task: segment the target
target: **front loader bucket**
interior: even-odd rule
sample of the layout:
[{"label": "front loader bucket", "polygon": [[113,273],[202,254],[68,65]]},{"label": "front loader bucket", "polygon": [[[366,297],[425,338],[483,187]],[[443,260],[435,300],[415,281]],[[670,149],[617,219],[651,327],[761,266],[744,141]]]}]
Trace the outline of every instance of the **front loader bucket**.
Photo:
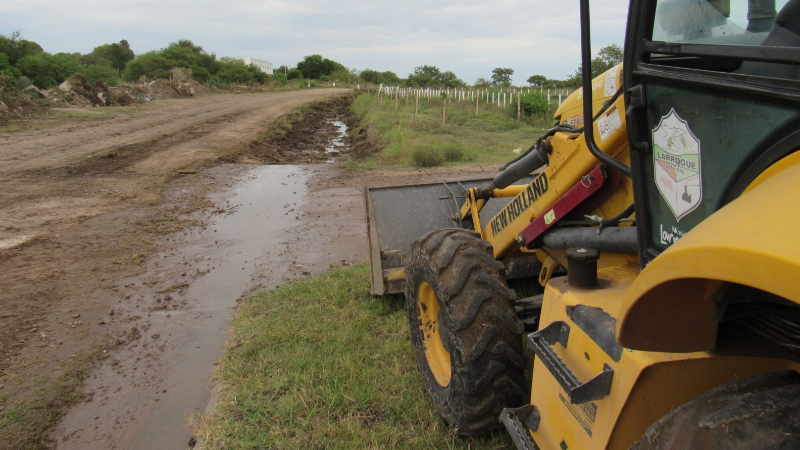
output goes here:
[{"label": "front loader bucket", "polygon": [[[405,292],[405,276],[404,271],[412,242],[427,233],[439,229],[446,228],[461,227],[459,211],[464,201],[466,190],[475,187],[485,187],[491,183],[491,179],[378,188],[365,188],[366,215],[370,254],[371,272],[371,294],[376,295],[394,294]],[[487,224],[512,198],[489,199],[480,214],[481,224]],[[533,177],[526,177],[519,183],[529,183]]]}]

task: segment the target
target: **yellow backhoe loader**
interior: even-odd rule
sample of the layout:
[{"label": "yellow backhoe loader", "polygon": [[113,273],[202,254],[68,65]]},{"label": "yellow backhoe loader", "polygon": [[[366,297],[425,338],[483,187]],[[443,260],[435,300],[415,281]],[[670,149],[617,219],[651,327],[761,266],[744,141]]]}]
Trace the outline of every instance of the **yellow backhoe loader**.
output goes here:
[{"label": "yellow backhoe loader", "polygon": [[[556,125],[491,180],[366,190],[374,293],[405,292],[412,342],[427,391],[442,418],[460,434],[479,434],[504,424],[519,449],[576,449],[800,448],[800,100],[800,0],[631,0],[622,64],[591,80],[589,0],[580,0],[583,87],[564,102],[555,114]],[[506,278],[536,275],[544,287],[544,295],[517,300]],[[523,370],[534,364],[529,399]],[[529,360],[524,345],[536,356]]]}]

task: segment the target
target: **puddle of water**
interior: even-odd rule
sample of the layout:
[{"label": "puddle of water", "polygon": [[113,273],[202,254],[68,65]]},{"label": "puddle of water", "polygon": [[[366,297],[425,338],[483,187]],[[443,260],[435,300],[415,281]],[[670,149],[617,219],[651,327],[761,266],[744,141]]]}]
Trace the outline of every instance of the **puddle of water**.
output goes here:
[{"label": "puddle of water", "polygon": [[[348,127],[344,122],[337,120],[330,120],[327,122],[334,125],[337,129],[337,137],[333,138],[330,146],[326,147],[325,152],[331,154],[338,154],[342,153],[340,149],[346,146],[344,139],[347,135]],[[332,159],[330,159],[326,162],[336,162]]]},{"label": "puddle of water", "polygon": [[[188,414],[202,412],[209,399],[208,381],[213,373],[213,368],[226,339],[232,310],[241,294],[252,286],[252,278],[258,268],[268,263],[286,237],[285,232],[296,225],[299,211],[306,193],[306,176],[300,166],[261,166],[247,173],[246,179],[229,191],[213,196],[212,200],[218,205],[224,204],[225,212],[217,215],[200,234],[204,237],[197,242],[183,247],[179,253],[171,257],[175,266],[181,260],[193,260],[204,259],[213,264],[213,269],[193,282],[185,292],[194,313],[203,313],[205,318],[198,326],[188,330],[187,339],[177,352],[177,356],[165,374],[165,379],[172,381],[172,389],[167,388],[172,395],[162,397],[136,447],[141,449],[164,448],[181,448],[189,439],[186,421]],[[175,438],[176,430],[182,430],[186,435]]]},{"label": "puddle of water", "polygon": [[[93,400],[73,408],[64,419],[61,427],[71,439],[60,443],[59,448],[83,448],[87,445],[131,449],[185,449],[191,436],[186,423],[190,415],[203,412],[209,400],[214,366],[226,340],[230,319],[238,298],[255,286],[254,276],[268,274],[263,280],[270,287],[281,284],[291,268],[277,265],[285,246],[288,231],[299,225],[299,213],[310,172],[299,166],[259,166],[246,172],[239,183],[211,197],[219,212],[202,227],[198,227],[177,238],[171,237],[166,250],[150,259],[144,274],[124,281],[125,285],[135,286],[133,301],[137,303],[131,314],[145,318],[131,324],[142,330],[142,339],[118,352],[116,365],[109,364],[98,370],[97,377],[87,381],[86,389],[99,392]],[[184,308],[152,311],[155,299],[165,298],[165,289],[171,286],[185,286],[171,293],[169,303],[185,302]]]}]

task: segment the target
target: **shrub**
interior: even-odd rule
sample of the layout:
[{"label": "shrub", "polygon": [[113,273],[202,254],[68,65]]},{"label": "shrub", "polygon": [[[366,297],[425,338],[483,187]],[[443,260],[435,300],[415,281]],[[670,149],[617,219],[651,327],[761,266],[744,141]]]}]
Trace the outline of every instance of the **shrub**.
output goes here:
[{"label": "shrub", "polygon": [[273,82],[279,85],[285,85],[288,83],[288,79],[284,73],[276,72],[271,77]]},{"label": "shrub", "polygon": [[144,76],[147,79],[168,79],[169,75],[169,70],[175,67],[175,62],[171,61],[154,51],[152,51],[138,55],[135,59],[127,63],[126,67],[123,73],[123,77],[126,81],[135,82]]},{"label": "shrub", "polygon": [[79,71],[81,67],[78,57],[72,54],[60,53],[52,55],[43,52],[33,55],[29,55],[22,58],[18,61],[17,66],[22,72],[26,76],[40,89],[46,89],[57,85],[73,74]]},{"label": "shrub", "polygon": [[220,81],[230,83],[246,83],[254,81],[253,75],[250,70],[249,66],[239,59],[233,58],[220,58],[220,68],[217,76]]},{"label": "shrub", "polygon": [[[546,93],[532,92],[522,95],[521,100],[521,107],[522,115],[527,117],[534,116],[542,117],[547,115],[550,109]],[[513,110],[513,115],[516,116],[516,109],[517,105],[513,104],[511,106]]]},{"label": "shrub", "polygon": [[445,159],[443,152],[439,148],[433,147],[425,147],[414,149],[412,153],[412,161],[415,166],[422,167],[432,167],[441,165]]},{"label": "shrub", "polygon": [[106,65],[94,64],[85,68],[80,71],[92,84],[101,81],[113,86],[117,85],[120,80],[119,73],[113,67]]},{"label": "shrub", "polygon": [[444,146],[443,151],[443,156],[446,161],[451,162],[461,161],[465,156],[465,151],[464,147],[458,144],[451,143]]},{"label": "shrub", "polygon": [[287,77],[289,80],[298,79],[302,79],[303,77],[303,73],[299,70],[296,68],[291,68],[293,69],[289,69]]}]

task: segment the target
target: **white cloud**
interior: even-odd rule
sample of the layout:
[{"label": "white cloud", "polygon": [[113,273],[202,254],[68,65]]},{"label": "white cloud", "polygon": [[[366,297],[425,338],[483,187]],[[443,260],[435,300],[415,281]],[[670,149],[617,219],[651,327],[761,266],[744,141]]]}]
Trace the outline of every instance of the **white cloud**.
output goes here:
[{"label": "white cloud", "polygon": [[[479,77],[488,78],[495,67],[509,67],[515,70],[514,82],[521,85],[531,74],[542,74],[551,78],[564,78],[576,69],[580,61],[579,1],[557,2],[538,0],[525,2],[516,0],[437,2],[419,0],[358,2],[350,0],[331,1],[313,0],[232,0],[228,1],[78,0],[67,2],[48,0],[27,0],[0,3],[0,33],[7,34],[19,29],[25,38],[37,42],[50,52],[89,52],[97,45],[127,39],[136,53],[161,48],[179,39],[188,39],[219,56],[252,56],[292,66],[306,55],[317,53],[351,67],[394,71],[403,78],[418,65],[433,64],[444,70],[452,70],[469,84]],[[627,2],[623,0],[593,0],[593,46],[595,50],[612,43],[622,43],[627,15]]]}]

